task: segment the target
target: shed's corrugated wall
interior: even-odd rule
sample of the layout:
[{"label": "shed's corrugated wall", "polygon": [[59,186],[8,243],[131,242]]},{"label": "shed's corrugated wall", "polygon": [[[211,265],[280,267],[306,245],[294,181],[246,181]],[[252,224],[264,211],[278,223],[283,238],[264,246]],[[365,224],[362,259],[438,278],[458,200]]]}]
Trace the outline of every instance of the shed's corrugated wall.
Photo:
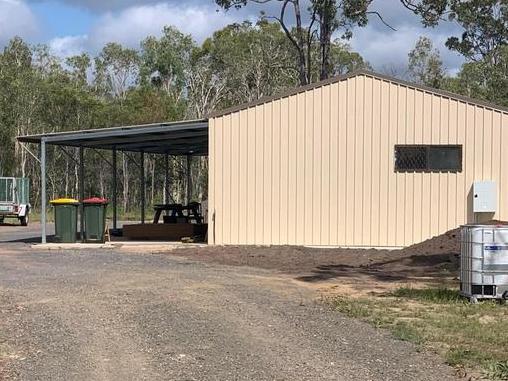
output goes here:
[{"label": "shed's corrugated wall", "polygon": [[[496,218],[508,220],[508,114],[366,75],[360,75],[337,82],[222,116],[210,119],[209,220],[209,243],[214,244],[270,244],[372,246],[404,246],[427,239],[472,220],[470,191],[474,180],[495,180],[498,185],[498,212]],[[394,168],[394,148],[395,144],[463,144],[463,171],[459,173],[395,173]]]}]

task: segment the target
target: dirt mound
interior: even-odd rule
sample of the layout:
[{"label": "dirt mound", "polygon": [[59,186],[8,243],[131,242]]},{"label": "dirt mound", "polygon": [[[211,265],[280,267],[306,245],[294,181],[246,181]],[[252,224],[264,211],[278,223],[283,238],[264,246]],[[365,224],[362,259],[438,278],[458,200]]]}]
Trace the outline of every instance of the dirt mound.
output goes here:
[{"label": "dirt mound", "polygon": [[272,246],[268,247],[252,246],[213,246],[173,250],[171,254],[187,257],[202,261],[237,266],[249,266],[279,271],[286,274],[294,275],[296,279],[308,282],[317,282],[329,280],[336,278],[353,278],[359,275],[368,277],[380,281],[410,281],[420,278],[453,278],[457,276],[460,247],[459,229],[453,229],[441,235],[412,246],[399,250],[354,249],[342,248],[335,248],[329,249],[291,246]]},{"label": "dirt mound", "polygon": [[404,254],[413,255],[427,255],[453,253],[457,254],[460,253],[460,228],[456,228],[440,235],[405,248],[401,250]]},{"label": "dirt mound", "polygon": [[[460,243],[460,227],[422,242],[400,250],[353,249],[343,248],[333,248],[329,249],[291,246],[272,246],[268,247],[252,246],[213,246],[173,250],[171,254],[187,257],[201,261],[238,266],[248,266],[274,270],[290,275],[301,281],[316,283],[338,279],[342,282],[359,283],[365,282],[382,283],[405,283],[424,282],[443,283],[457,280],[459,267]],[[490,224],[503,224],[499,221],[491,221]]]}]

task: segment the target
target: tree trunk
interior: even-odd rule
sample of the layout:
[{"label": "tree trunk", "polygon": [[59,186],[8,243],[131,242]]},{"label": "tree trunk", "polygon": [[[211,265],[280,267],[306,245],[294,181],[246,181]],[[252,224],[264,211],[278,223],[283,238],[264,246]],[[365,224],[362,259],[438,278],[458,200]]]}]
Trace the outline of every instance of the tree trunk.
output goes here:
[{"label": "tree trunk", "polygon": [[128,211],[128,207],[129,187],[129,183],[128,166],[127,159],[124,153],[122,153],[122,169],[123,191],[123,198],[122,203],[123,207],[123,211],[126,212]]},{"label": "tree trunk", "polygon": [[155,202],[155,182],[156,164],[156,160],[154,156],[152,154],[149,159],[151,163],[151,199],[149,200],[152,206]]},{"label": "tree trunk", "polygon": [[320,14],[320,53],[321,57],[320,80],[328,79],[330,72],[330,53],[332,30],[332,25],[334,21],[335,15],[332,10],[333,5],[330,0],[324,0],[322,6]]},{"label": "tree trunk", "polygon": [[[79,193],[79,188],[78,190],[79,184],[79,177],[77,159],[74,163],[74,174],[75,180],[74,195],[72,196],[76,197]],[[75,157],[76,159],[76,154]],[[77,153],[77,150],[76,151]]]},{"label": "tree trunk", "polygon": [[70,159],[66,158],[65,181],[65,185],[64,187],[65,191],[65,195],[68,195],[69,193],[69,160]]},{"label": "tree trunk", "polygon": [[[305,55],[304,32],[302,26],[302,21],[299,0],[293,1],[296,23],[297,40],[299,63],[299,77],[300,85],[304,86],[309,83],[309,79],[307,76],[307,60]],[[310,55],[310,51],[306,53]]]}]

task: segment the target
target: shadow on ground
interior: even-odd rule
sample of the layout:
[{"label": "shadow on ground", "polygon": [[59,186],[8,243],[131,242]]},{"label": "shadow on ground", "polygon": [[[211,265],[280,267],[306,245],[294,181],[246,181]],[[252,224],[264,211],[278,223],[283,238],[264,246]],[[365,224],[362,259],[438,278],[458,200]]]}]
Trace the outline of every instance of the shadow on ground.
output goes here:
[{"label": "shadow on ground", "polygon": [[[41,237],[39,236],[35,236],[33,237],[21,238],[1,241],[7,243],[25,243],[30,244],[41,243]],[[47,242],[50,243],[55,242],[55,236],[53,235],[48,235],[47,237],[46,235]]]},{"label": "shadow on ground", "polygon": [[336,278],[341,278],[356,277],[359,275],[370,277],[378,281],[406,281],[415,280],[419,278],[437,278],[448,277],[455,274],[458,269],[458,253],[444,254],[418,255],[373,263],[359,266],[338,264],[324,265],[318,266],[311,271],[311,274],[296,277],[297,280],[308,282],[316,282],[325,281]]}]

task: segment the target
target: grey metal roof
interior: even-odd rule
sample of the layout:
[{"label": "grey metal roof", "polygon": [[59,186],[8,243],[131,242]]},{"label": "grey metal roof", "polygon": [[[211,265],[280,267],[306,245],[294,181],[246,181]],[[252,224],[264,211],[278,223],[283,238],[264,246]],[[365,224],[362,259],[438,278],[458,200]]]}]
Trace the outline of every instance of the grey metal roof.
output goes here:
[{"label": "grey metal roof", "polygon": [[100,149],[111,149],[115,148],[120,151],[140,152],[177,155],[208,155],[208,120],[196,120],[117,127],[53,133],[16,137],[19,142],[40,144],[43,139],[47,144]]}]

